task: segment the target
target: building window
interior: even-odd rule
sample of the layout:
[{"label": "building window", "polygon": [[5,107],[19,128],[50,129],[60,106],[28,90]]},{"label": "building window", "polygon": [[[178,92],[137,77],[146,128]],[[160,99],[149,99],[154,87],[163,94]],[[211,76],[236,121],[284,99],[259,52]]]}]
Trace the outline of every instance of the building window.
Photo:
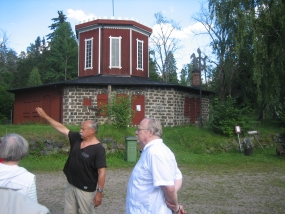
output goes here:
[{"label": "building window", "polygon": [[138,40],[137,38],[137,70],[143,70],[143,42],[142,40]]},{"label": "building window", "polygon": [[88,69],[92,69],[93,67],[92,59],[93,49],[93,37],[89,39],[85,39],[85,66],[84,70]]},{"label": "building window", "polygon": [[114,37],[110,36],[110,61],[109,68],[122,68],[121,65],[121,41],[122,37]]}]

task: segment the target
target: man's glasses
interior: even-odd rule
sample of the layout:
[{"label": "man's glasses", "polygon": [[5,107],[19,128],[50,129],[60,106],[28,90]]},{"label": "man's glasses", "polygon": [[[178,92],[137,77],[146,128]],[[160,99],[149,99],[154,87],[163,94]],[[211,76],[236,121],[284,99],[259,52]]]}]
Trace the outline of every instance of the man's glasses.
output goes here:
[{"label": "man's glasses", "polygon": [[138,133],[139,132],[143,130],[150,130],[148,129],[143,129],[137,128]]}]

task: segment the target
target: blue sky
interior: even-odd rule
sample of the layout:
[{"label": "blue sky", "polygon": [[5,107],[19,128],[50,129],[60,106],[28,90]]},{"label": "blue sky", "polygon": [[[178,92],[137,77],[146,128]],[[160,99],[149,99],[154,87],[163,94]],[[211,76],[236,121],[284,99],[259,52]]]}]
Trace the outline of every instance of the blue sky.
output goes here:
[{"label": "blue sky", "polygon": [[181,44],[184,48],[174,54],[177,62],[177,66],[180,72],[182,65],[190,62],[190,55],[194,52],[197,56],[197,47],[203,51],[208,40],[201,36],[194,36],[191,30],[201,29],[201,25],[194,23],[191,17],[198,13],[200,8],[200,1],[192,0],[1,0],[0,15],[0,30],[6,33],[9,38],[9,47],[13,49],[18,53],[25,51],[28,46],[35,41],[38,36],[43,37],[51,32],[48,27],[52,24],[52,18],[58,17],[57,11],[61,9],[67,17],[67,21],[71,23],[72,28],[75,29],[75,25],[81,21],[89,18],[98,17],[102,18],[106,17],[110,19],[113,14],[116,20],[119,16],[123,19],[127,17],[153,28],[155,24],[154,14],[161,11],[165,17],[170,18],[179,23],[182,31],[176,32],[176,36],[181,39]]}]

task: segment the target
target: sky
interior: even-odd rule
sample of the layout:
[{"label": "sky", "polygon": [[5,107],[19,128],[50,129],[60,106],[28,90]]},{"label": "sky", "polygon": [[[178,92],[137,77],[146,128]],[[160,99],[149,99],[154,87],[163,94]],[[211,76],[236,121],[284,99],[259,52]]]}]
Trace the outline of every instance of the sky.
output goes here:
[{"label": "sky", "polygon": [[194,36],[193,31],[202,30],[201,24],[193,22],[192,17],[198,13],[200,9],[200,5],[199,1],[193,0],[1,0],[0,15],[0,36],[5,33],[9,40],[8,46],[18,53],[25,51],[28,46],[35,41],[39,35],[41,39],[52,31],[48,27],[53,23],[52,18],[58,18],[58,11],[62,11],[67,17],[67,21],[70,22],[73,31],[78,23],[84,20],[92,19],[93,17],[110,19],[113,15],[115,19],[124,18],[133,19],[155,30],[155,19],[154,14],[160,12],[167,18],[171,19],[180,24],[181,30],[174,33],[175,37],[179,38],[182,48],[174,54],[179,72],[184,64],[190,63],[190,57],[194,52],[197,56],[198,47],[202,52],[207,52],[207,46],[209,39],[204,36]]}]

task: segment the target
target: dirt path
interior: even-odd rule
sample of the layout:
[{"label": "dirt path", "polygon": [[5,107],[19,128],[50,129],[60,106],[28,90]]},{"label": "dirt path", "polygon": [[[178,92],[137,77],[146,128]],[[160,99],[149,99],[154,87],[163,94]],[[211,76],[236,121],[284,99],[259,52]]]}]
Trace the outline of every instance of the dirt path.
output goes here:
[{"label": "dirt path", "polygon": [[[184,177],[183,185],[179,193],[179,202],[184,205],[187,213],[199,213],[204,214],[215,213],[219,214],[224,213],[243,213],[247,214],[254,213],[278,214],[285,213],[285,175],[284,171],[277,172],[239,173],[235,173],[226,171],[217,173],[211,172],[192,171],[188,169],[181,169]],[[126,187],[131,170],[107,170],[107,177],[104,192],[104,197],[102,205],[96,209],[96,214],[124,214],[125,208]],[[63,213],[63,201],[66,182],[65,176],[62,172],[40,173],[36,173],[37,181],[37,190],[39,203],[43,204],[49,208],[52,214],[59,214]]]}]

